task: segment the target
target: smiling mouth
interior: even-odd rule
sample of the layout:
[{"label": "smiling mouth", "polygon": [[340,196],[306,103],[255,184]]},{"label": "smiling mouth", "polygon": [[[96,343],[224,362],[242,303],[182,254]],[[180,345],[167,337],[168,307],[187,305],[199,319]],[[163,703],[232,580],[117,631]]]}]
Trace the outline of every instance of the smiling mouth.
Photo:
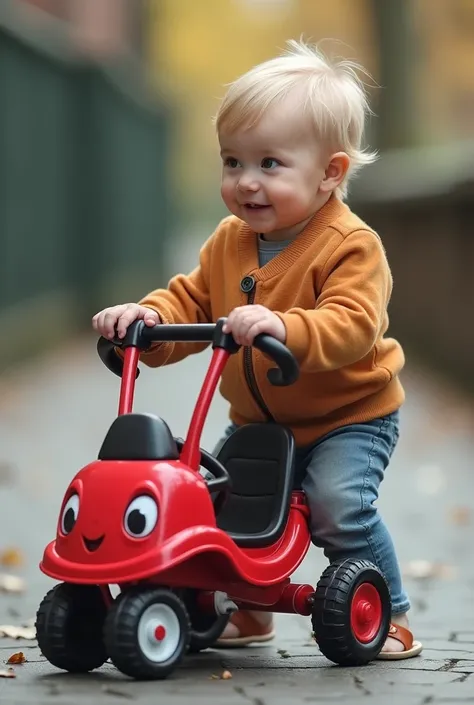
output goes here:
[{"label": "smiling mouth", "polygon": [[269,205],[261,204],[245,203],[247,204],[244,204],[246,208],[253,210],[256,210],[265,209],[269,207]]},{"label": "smiling mouth", "polygon": [[84,544],[87,550],[91,552],[95,551],[99,548],[103,541],[104,537],[104,535],[102,535],[102,536],[96,539],[89,539],[84,536],[83,537]]}]

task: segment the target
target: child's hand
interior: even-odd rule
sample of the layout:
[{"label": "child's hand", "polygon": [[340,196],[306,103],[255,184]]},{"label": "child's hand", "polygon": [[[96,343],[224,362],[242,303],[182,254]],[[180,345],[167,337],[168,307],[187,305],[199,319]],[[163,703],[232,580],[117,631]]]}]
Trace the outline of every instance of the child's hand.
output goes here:
[{"label": "child's hand", "polygon": [[286,330],[285,326],[280,318],[266,307],[256,304],[252,304],[236,308],[232,310],[223,329],[224,333],[231,333],[238,344],[247,346],[252,345],[254,339],[258,334],[265,333],[271,335],[283,343],[286,341]]},{"label": "child's hand", "polygon": [[158,314],[149,308],[133,303],[129,303],[106,308],[95,315],[92,320],[93,328],[99,332],[102,336],[110,339],[114,337],[115,333],[115,326],[117,326],[117,334],[119,338],[123,338],[129,325],[137,319],[142,319],[146,325],[151,327],[160,323],[160,318]]}]

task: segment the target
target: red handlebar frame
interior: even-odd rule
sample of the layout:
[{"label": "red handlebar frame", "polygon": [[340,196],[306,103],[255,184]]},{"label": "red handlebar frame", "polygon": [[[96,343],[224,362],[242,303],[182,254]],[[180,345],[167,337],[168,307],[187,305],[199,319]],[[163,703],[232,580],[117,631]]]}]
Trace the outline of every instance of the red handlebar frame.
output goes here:
[{"label": "red handlebar frame", "polygon": [[[230,352],[221,348],[215,348],[202,386],[195,406],[180,457],[180,460],[193,470],[198,471],[200,464],[200,442],[205,421],[216,389],[224,368],[230,356]],[[130,346],[124,350],[124,364],[121,382],[118,415],[128,414],[132,412],[138,363],[140,354],[139,348]]]}]

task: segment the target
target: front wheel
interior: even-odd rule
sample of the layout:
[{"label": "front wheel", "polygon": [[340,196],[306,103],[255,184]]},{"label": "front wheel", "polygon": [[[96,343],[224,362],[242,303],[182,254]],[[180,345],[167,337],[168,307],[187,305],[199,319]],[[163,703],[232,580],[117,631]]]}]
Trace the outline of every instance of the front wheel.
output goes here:
[{"label": "front wheel", "polygon": [[122,593],[109,610],[105,624],[104,637],[109,655],[114,665],[123,673],[138,680],[154,680],[166,678],[181,661],[188,647],[190,632],[189,618],[184,604],[177,595],[166,589],[160,588],[144,588],[136,587]]},{"label": "front wheel", "polygon": [[50,663],[58,668],[74,673],[88,672],[103,665],[108,658],[102,636],[107,609],[100,588],[96,586],[68,584],[64,583],[56,586],[48,592],[38,608],[36,619],[36,628],[38,645],[42,653]]},{"label": "front wheel", "polygon": [[380,652],[388,635],[391,615],[391,602],[388,586],[382,574],[376,566],[369,561],[363,560],[343,560],[331,564],[324,572],[316,588],[312,613],[312,623],[315,639],[321,651],[329,660],[344,666],[356,666],[366,664],[374,659]]}]

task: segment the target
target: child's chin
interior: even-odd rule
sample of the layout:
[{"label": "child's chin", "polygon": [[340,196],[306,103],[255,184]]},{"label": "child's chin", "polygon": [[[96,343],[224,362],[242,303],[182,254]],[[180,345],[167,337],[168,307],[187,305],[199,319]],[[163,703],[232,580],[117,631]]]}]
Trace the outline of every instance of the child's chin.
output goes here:
[{"label": "child's chin", "polygon": [[247,222],[251,222],[260,223],[259,227],[263,227],[262,232],[271,231],[274,227],[274,223],[269,223],[274,218],[270,218],[271,212],[271,207],[269,206],[267,207],[258,209],[254,209],[246,207],[242,208],[242,215],[243,219]]}]

